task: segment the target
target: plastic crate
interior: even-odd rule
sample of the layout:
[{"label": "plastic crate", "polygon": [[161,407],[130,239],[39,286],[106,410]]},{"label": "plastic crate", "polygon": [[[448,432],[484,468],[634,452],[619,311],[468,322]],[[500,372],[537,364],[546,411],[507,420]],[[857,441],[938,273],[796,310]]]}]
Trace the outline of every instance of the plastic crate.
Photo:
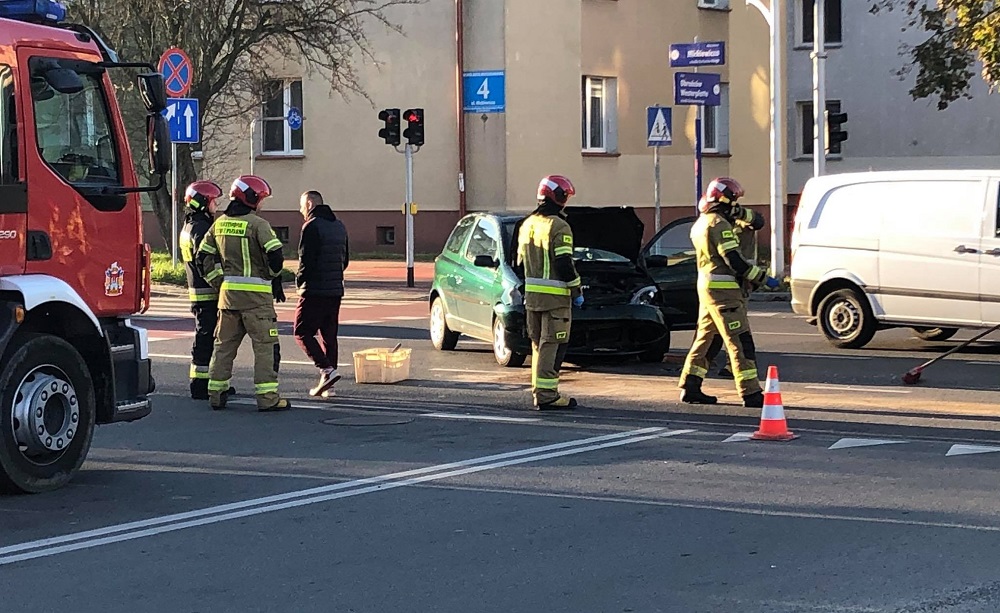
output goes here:
[{"label": "plastic crate", "polygon": [[403,381],[409,378],[411,349],[402,347],[394,352],[389,348],[375,348],[354,352],[355,379],[357,383],[375,383],[388,384]]}]

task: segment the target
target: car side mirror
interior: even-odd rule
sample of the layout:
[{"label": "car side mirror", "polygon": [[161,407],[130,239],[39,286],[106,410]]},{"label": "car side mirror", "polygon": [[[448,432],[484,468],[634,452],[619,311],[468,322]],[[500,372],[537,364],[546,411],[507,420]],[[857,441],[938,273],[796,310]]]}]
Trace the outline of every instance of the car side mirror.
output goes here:
[{"label": "car side mirror", "polygon": [[140,96],[144,105],[148,112],[153,113],[160,113],[167,108],[167,98],[162,74],[154,73],[144,73],[137,76],[137,80]]},{"label": "car side mirror", "polygon": [[656,268],[667,267],[669,263],[667,256],[661,255],[652,255],[646,257],[646,266],[652,268]]},{"label": "car side mirror", "polygon": [[475,267],[490,268],[494,269],[499,267],[499,263],[496,259],[491,256],[487,255],[479,255],[475,257],[474,263]]},{"label": "car side mirror", "polygon": [[172,160],[169,128],[163,116],[159,114],[149,114],[147,118],[147,145],[150,169],[156,174],[162,176],[171,171]]}]

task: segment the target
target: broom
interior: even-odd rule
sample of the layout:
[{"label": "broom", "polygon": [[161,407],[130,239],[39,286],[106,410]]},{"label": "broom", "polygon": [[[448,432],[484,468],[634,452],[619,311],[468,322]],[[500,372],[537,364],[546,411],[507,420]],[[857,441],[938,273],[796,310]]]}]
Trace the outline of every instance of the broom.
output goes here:
[{"label": "broom", "polygon": [[922,371],[926,368],[951,354],[956,352],[968,346],[974,342],[999,329],[1000,329],[1000,323],[976,336],[950,349],[944,353],[908,371],[903,375],[902,379],[905,384],[915,384],[920,380]]}]

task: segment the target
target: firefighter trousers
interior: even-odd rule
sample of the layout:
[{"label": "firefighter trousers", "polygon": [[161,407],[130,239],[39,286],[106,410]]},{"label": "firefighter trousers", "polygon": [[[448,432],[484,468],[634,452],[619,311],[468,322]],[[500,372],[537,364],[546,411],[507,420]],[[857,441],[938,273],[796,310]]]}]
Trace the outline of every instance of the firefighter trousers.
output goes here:
[{"label": "firefighter trousers", "polygon": [[730,367],[733,373],[737,391],[744,397],[761,391],[755,359],[755,347],[749,324],[745,303],[739,301],[726,304],[709,304],[703,297],[699,309],[699,317],[696,335],[685,362],[679,385],[682,389],[690,387],[700,387],[701,382],[708,373],[710,352],[714,338],[720,337],[729,357]]},{"label": "firefighter trousers", "polygon": [[558,390],[559,380],[559,370],[567,352],[571,325],[571,307],[567,307],[544,311],[527,310],[527,330],[532,343],[532,389],[533,399],[536,406],[553,402],[561,398]]},{"label": "firefighter trousers", "polygon": [[245,335],[250,337],[254,354],[254,372],[255,394],[258,408],[267,409],[277,405],[280,399],[278,392],[278,370],[281,357],[275,311],[272,304],[243,311],[221,310],[215,334],[214,353],[211,360],[209,381],[208,385],[211,405],[221,406],[221,395],[229,389],[234,360]]},{"label": "firefighter trousers", "polygon": [[208,398],[209,368],[214,346],[214,336],[218,321],[218,305],[215,299],[207,301],[191,302],[191,311],[195,321],[195,334],[191,350],[191,361],[189,377],[190,381],[190,391],[193,398],[204,399]]}]

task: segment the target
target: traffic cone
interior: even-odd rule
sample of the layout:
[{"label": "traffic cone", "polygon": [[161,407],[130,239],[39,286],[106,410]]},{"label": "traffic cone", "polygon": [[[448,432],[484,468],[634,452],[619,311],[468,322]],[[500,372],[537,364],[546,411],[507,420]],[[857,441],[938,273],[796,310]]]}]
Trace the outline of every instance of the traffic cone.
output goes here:
[{"label": "traffic cone", "polygon": [[768,369],[764,398],[764,402],[759,429],[752,436],[752,440],[779,441],[788,441],[798,437],[788,430],[781,398],[777,367],[772,365]]}]

